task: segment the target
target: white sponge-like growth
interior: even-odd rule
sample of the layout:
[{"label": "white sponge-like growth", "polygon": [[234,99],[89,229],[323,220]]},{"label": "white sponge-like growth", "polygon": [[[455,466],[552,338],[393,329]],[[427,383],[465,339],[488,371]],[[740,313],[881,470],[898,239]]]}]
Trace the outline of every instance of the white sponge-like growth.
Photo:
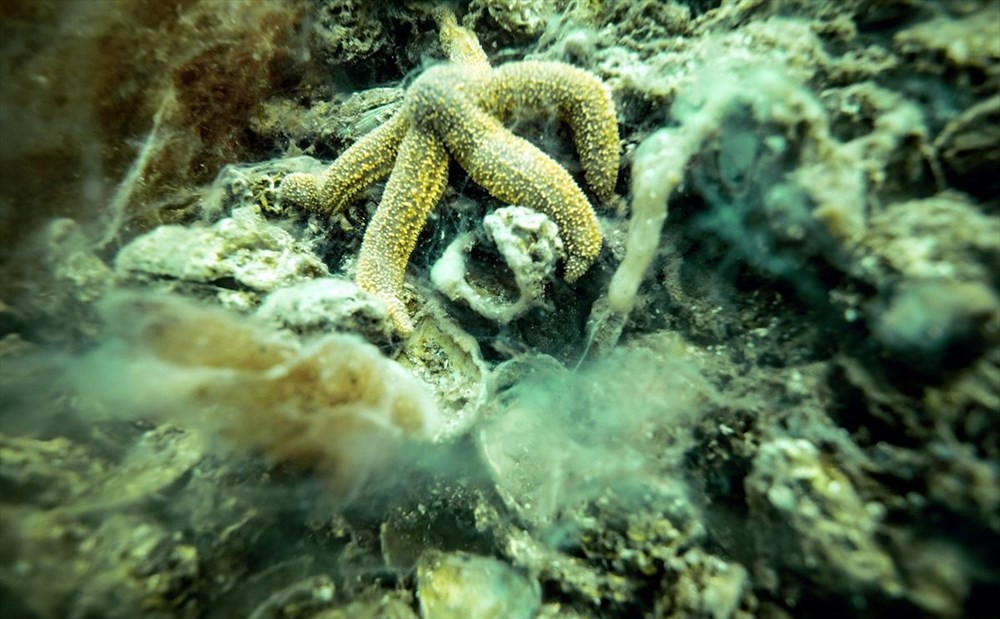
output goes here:
[{"label": "white sponge-like growth", "polygon": [[333,333],[305,345],[224,310],[202,307],[176,298],[133,294],[114,295],[102,308],[113,335],[81,364],[76,376],[80,389],[103,402],[122,416],[147,416],[177,422],[201,431],[227,448],[260,450],[276,463],[286,463],[327,472],[341,488],[355,488],[377,465],[386,463],[397,446],[407,441],[432,440],[441,425],[439,410],[424,384],[359,336]]}]

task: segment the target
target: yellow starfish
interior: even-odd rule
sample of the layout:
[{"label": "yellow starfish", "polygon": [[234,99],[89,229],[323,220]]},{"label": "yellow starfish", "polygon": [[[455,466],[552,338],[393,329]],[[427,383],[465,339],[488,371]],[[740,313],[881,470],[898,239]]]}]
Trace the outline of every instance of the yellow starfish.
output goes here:
[{"label": "yellow starfish", "polygon": [[584,193],[565,169],[529,142],[514,135],[501,124],[519,110],[553,110],[571,127],[587,183],[602,201],[612,200],[619,167],[619,141],[617,121],[609,89],[595,76],[565,63],[528,61],[510,63],[493,70],[474,33],[458,25],[452,12],[439,11],[440,42],[450,61],[428,69],[409,87],[400,110],[389,120],[350,147],[321,175],[289,174],[281,184],[281,198],[309,210],[336,213],[371,184],[389,175],[383,198],[366,231],[358,262],[356,280],[359,286],[385,301],[395,328],[404,336],[412,332],[412,323],[401,300],[406,266],[431,209],[439,202],[446,186],[449,155],[463,167],[472,179],[501,201],[529,206],[550,216],[558,226],[567,252],[565,279],[572,283],[589,268],[601,248],[602,237],[598,221]]}]

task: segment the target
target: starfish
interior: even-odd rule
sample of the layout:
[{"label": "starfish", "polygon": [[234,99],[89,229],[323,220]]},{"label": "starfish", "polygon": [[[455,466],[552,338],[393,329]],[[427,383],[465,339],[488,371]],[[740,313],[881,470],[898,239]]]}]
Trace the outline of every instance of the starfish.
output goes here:
[{"label": "starfish", "polygon": [[370,184],[389,176],[382,200],[366,230],[357,265],[357,285],[386,302],[391,321],[400,335],[409,335],[414,327],[401,299],[406,265],[432,208],[440,201],[446,185],[449,157],[455,160],[475,181],[500,201],[528,206],[551,217],[558,226],[566,251],[565,280],[572,283],[588,270],[602,246],[602,234],[595,214],[584,192],[565,169],[531,143],[513,134],[503,125],[518,111],[541,112],[552,110],[570,126],[587,183],[602,202],[612,201],[619,164],[619,136],[615,110],[608,86],[588,72],[561,62],[519,61],[492,68],[474,33],[458,24],[453,13],[445,9],[438,12],[441,46],[450,60],[427,69],[409,86],[400,109],[388,120],[347,149],[321,174],[290,173],[281,183],[281,199],[315,212],[330,213],[340,210]]}]

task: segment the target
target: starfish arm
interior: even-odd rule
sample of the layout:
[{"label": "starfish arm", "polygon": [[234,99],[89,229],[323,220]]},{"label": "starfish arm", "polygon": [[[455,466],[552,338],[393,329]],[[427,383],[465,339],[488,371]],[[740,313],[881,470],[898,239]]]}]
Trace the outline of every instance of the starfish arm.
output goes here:
[{"label": "starfish arm", "polygon": [[390,119],[364,136],[340,155],[323,174],[320,197],[325,212],[337,212],[369,186],[387,176],[392,170],[408,125],[405,115],[398,110]]},{"label": "starfish arm", "polygon": [[319,186],[316,175],[307,173],[290,173],[282,179],[279,189],[279,202],[311,211],[323,211]]},{"label": "starfish arm", "polygon": [[456,17],[450,9],[442,8],[437,11],[437,18],[440,30],[439,39],[443,50],[451,61],[489,70],[489,65],[488,59],[475,34],[470,30],[458,25]]},{"label": "starfish arm", "polygon": [[463,94],[461,68],[443,66],[429,70],[411,87],[410,100],[414,125],[430,128],[444,143],[450,153],[475,181],[497,198],[505,202],[529,206],[550,216],[558,226],[567,252],[565,280],[574,281],[588,269],[600,250],[602,239],[599,223],[585,195],[569,174],[558,164],[529,142],[512,134],[497,120],[483,111]]},{"label": "starfish arm", "polygon": [[282,181],[280,189],[281,200],[312,211],[335,214],[367,187],[387,176],[391,171],[408,124],[404,114],[398,112],[386,122],[366,135],[341,154],[322,174],[294,173],[287,175]]},{"label": "starfish arm", "polygon": [[541,111],[554,108],[560,119],[570,125],[587,182],[596,195],[603,201],[610,201],[613,197],[619,169],[619,137],[616,113],[610,90],[599,78],[583,70],[560,62],[525,61],[506,64],[494,70],[490,80],[481,93],[479,103],[491,114],[505,120],[518,110]]},{"label": "starfish arm", "polygon": [[406,336],[413,331],[412,323],[401,300],[406,266],[431,209],[438,203],[444,191],[447,179],[448,158],[444,147],[434,135],[417,127],[411,127],[403,139],[381,202],[366,230],[357,265],[356,281],[361,288],[380,298],[386,303],[390,317],[397,331]]}]

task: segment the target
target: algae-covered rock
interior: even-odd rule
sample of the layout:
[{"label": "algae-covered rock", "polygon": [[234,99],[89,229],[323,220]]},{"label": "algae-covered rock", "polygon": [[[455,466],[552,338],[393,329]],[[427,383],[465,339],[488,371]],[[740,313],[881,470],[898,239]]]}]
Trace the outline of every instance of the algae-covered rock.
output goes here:
[{"label": "algae-covered rock", "polygon": [[265,321],[300,334],[313,336],[331,332],[348,332],[361,334],[368,341],[380,346],[386,346],[392,341],[393,332],[384,303],[363,290],[352,281],[338,278],[319,278],[279,289],[268,295],[255,314]]},{"label": "algae-covered rock", "polygon": [[[255,132],[278,143],[289,143],[307,155],[312,155],[332,149],[334,145],[352,143],[383,123],[398,109],[403,97],[404,89],[396,87],[375,87],[351,93],[342,99],[318,102],[305,109],[299,102],[282,99],[272,100],[263,105],[260,112],[252,119],[252,126]],[[290,157],[276,160],[271,166],[300,160],[300,172],[313,172],[309,165],[302,165],[312,157]]]},{"label": "algae-covered rock", "polygon": [[214,181],[204,200],[203,209],[207,215],[215,217],[231,213],[236,217],[245,217],[246,210],[268,217],[289,214],[283,211],[278,191],[281,179],[286,175],[293,172],[313,173],[322,167],[322,163],[310,157],[303,156],[286,158],[258,163],[238,165],[232,164],[224,167]]},{"label": "algae-covered rock", "polygon": [[0,87],[4,108],[0,201],[5,209],[19,210],[18,217],[3,217],[3,244],[20,243],[34,228],[50,218],[71,216],[87,223],[88,231],[108,246],[120,234],[123,241],[165,220],[175,222],[197,209],[196,188],[209,182],[225,164],[265,157],[270,147],[255,140],[248,129],[253,110],[279,89],[293,70],[302,46],[297,34],[303,2],[218,3],[211,0],[119,3],[106,0],[82,3],[40,3],[17,1],[5,4],[2,39],[9,42],[0,58],[5,79]]},{"label": "algae-covered rock", "polygon": [[286,617],[309,616],[317,616],[317,612],[321,613],[332,605],[336,590],[335,584],[326,576],[315,576],[295,583],[272,593],[249,614],[249,619],[278,619]]},{"label": "algae-covered rock", "polygon": [[476,421],[487,396],[487,369],[476,340],[466,333],[438,307],[429,304],[423,316],[418,317],[414,331],[397,354],[396,359],[401,366],[424,382],[435,397],[442,414],[441,423],[435,436],[435,441],[447,441],[458,437],[467,432]]},{"label": "algae-covered rock", "polygon": [[[754,461],[753,473],[746,478],[746,490],[752,513],[759,527],[755,536],[759,551],[777,564],[791,567],[798,575],[836,584],[837,588],[861,594],[881,590],[890,595],[901,593],[901,583],[892,558],[878,541],[877,533],[879,525],[878,510],[862,501],[850,480],[830,462],[826,462],[814,445],[803,439],[778,439],[762,445]],[[777,537],[774,531],[787,529],[795,531],[795,536]],[[772,572],[776,587],[786,585],[779,572]]]},{"label": "algae-covered rock", "polygon": [[197,590],[200,575],[198,551],[191,543],[149,518],[121,513],[104,514],[104,518],[82,518],[71,510],[62,509],[43,511],[5,506],[0,512],[4,543],[14,551],[0,570],[5,586],[23,592],[18,603],[39,617],[65,617],[67,607],[76,612],[114,618],[136,617],[193,617],[188,603]]},{"label": "algae-covered rock", "polygon": [[536,34],[544,26],[545,20],[554,8],[556,3],[552,0],[473,0],[469,7],[469,21],[477,21],[487,16],[505,30],[531,35]]},{"label": "algae-covered rock", "polygon": [[317,51],[321,60],[332,65],[344,64],[366,58],[388,43],[386,39],[381,18],[385,15],[376,4],[362,0],[334,0],[320,4],[311,27],[312,48]]},{"label": "algae-covered rock", "polygon": [[495,559],[459,553],[446,554],[429,551],[421,557],[417,567],[417,591],[422,619],[464,619],[470,617],[486,619],[531,619],[540,605],[540,592],[538,584],[504,562]]},{"label": "algae-covered rock", "polygon": [[37,342],[62,342],[83,340],[94,336],[97,323],[93,305],[111,288],[114,279],[112,270],[95,252],[94,244],[76,220],[59,217],[46,224],[17,255],[21,262],[8,275],[1,295],[10,306],[4,307],[7,327]]},{"label": "algae-covered rock", "polygon": [[175,425],[164,424],[142,435],[103,481],[86,494],[82,502],[89,505],[125,504],[151,499],[189,473],[206,455],[207,450],[202,437]]},{"label": "algae-covered rock", "polygon": [[959,195],[946,193],[924,199],[892,204],[873,217],[862,241],[862,249],[866,257],[860,263],[866,276],[881,287],[881,300],[870,305],[869,318],[874,339],[884,348],[888,359],[925,376],[966,367],[1000,341],[1000,296],[994,284],[995,266],[1000,258],[1000,219],[987,214]]},{"label": "algae-covered rock", "polygon": [[481,501],[476,507],[477,526],[489,531],[495,538],[500,551],[515,565],[535,575],[541,580],[553,583],[562,591],[581,598],[590,605],[598,607],[607,603],[623,603],[630,599],[634,591],[634,584],[627,579],[617,574],[610,573],[580,558],[561,551],[535,538],[529,533],[516,526],[500,514],[496,507]]},{"label": "algae-covered rock", "polygon": [[682,558],[687,567],[679,578],[658,601],[658,611],[662,617],[676,617],[701,616],[716,619],[746,619],[757,616],[755,600],[749,594],[750,578],[746,569],[738,563],[726,561],[716,556],[708,555],[697,550],[690,550]]},{"label": "algae-covered rock", "polygon": [[959,194],[945,193],[927,198],[891,204],[872,217],[862,242],[865,252],[878,260],[873,265],[871,260],[861,260],[861,266],[870,269],[877,267],[891,271],[878,273],[882,277],[896,272],[907,278],[936,278],[986,282],[993,276],[993,269],[1000,258],[1000,248],[996,241],[1000,233],[1000,220],[982,210]]},{"label": "algae-covered rock", "polygon": [[1000,14],[1000,8],[992,3],[983,3],[982,9],[965,15],[955,16],[943,15],[924,21],[896,33],[892,42],[900,53],[911,56],[914,60],[913,65],[917,70],[934,74],[943,74],[963,81],[962,85],[975,90],[982,89],[988,92],[1000,83],[1000,69],[996,63],[1000,58],[1000,41],[997,40],[995,26]]},{"label": "algae-covered rock", "polygon": [[982,284],[960,282],[944,279],[904,281],[894,292],[885,309],[878,316],[873,326],[875,339],[899,362],[917,371],[933,374],[943,368],[958,369],[977,358],[986,347],[997,343],[997,336],[989,337],[988,331],[991,321],[995,324],[1000,320],[1000,300],[992,290]]},{"label": "algae-covered rock", "polygon": [[115,258],[115,269],[122,277],[154,282],[162,281],[169,290],[173,282],[205,284],[216,290],[216,295],[225,296],[230,289],[242,294],[246,303],[253,304],[256,294],[328,274],[328,269],[318,258],[280,227],[267,223],[252,207],[236,208],[231,217],[226,217],[210,227],[194,228],[176,225],[162,226],[136,239],[120,251]]},{"label": "algae-covered rock", "polygon": [[327,610],[312,616],[313,619],[417,619],[417,615],[412,608],[412,601],[407,593],[390,593],[364,597],[333,609]]},{"label": "algae-covered rock", "polygon": [[944,171],[957,188],[970,193],[983,200],[995,200],[1000,193],[1000,181],[995,173],[1000,165],[1000,95],[996,95],[970,107],[948,123],[937,136],[935,143]]},{"label": "algae-covered rock", "polygon": [[0,478],[7,502],[29,503],[45,507],[72,502],[88,491],[96,479],[102,478],[108,463],[72,441],[63,437],[46,440],[0,435]]}]

